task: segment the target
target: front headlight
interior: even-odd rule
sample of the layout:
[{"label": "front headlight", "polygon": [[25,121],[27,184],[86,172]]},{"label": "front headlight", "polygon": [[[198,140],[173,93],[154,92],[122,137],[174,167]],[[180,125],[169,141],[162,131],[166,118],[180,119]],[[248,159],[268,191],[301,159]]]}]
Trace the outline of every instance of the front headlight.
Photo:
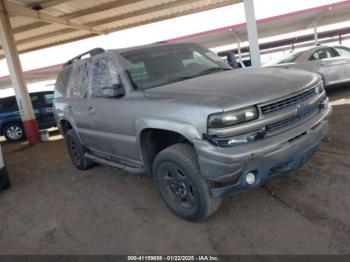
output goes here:
[{"label": "front headlight", "polygon": [[251,106],[253,107],[249,107],[242,109],[219,113],[217,113],[209,115],[208,120],[208,128],[223,128],[232,126],[257,119],[258,117],[258,112],[256,106]]},{"label": "front headlight", "polygon": [[315,88],[315,92],[319,94],[323,92],[325,89],[323,81],[321,81]]}]

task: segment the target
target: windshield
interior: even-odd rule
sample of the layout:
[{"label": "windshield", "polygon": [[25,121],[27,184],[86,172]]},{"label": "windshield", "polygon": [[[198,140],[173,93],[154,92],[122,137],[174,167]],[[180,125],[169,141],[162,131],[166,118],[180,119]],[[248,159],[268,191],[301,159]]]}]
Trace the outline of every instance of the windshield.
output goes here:
[{"label": "windshield", "polygon": [[174,45],[168,45],[151,47],[129,51],[125,52],[121,54],[125,60],[123,65],[135,89],[139,89],[143,90],[151,88],[200,76],[213,73],[232,69],[229,65],[222,61],[221,58],[209,50],[196,44],[178,44]]},{"label": "windshield", "polygon": [[271,61],[264,65],[267,66],[281,64],[290,63],[294,62],[301,56],[302,52],[297,52],[293,53],[290,53],[282,55]]}]

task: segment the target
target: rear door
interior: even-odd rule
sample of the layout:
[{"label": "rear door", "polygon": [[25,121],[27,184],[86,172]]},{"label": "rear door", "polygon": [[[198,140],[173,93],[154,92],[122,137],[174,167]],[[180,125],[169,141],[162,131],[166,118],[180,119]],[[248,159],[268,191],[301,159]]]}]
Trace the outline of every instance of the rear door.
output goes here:
[{"label": "rear door", "polygon": [[321,48],[314,52],[311,56],[309,60],[319,65],[319,73],[323,75],[326,85],[330,85],[338,83],[344,80],[344,67],[348,62],[340,57],[337,51],[333,48],[329,47],[324,47],[326,48]]},{"label": "rear door", "polygon": [[85,59],[79,63],[73,65],[72,73],[68,84],[67,97],[68,98],[64,108],[64,113],[67,119],[73,122],[77,129],[79,136],[84,144],[87,145],[92,138],[91,135],[92,124],[90,116],[88,110],[89,107],[87,101],[88,89],[89,75],[90,59]]},{"label": "rear door", "polygon": [[41,96],[42,105],[41,105],[40,109],[40,113],[42,121],[45,125],[47,127],[49,127],[55,125],[55,120],[53,114],[53,107],[52,109],[53,103],[53,92],[44,92],[40,94]]},{"label": "rear door", "polygon": [[41,127],[42,122],[43,124],[43,120],[41,116],[40,111],[41,108],[43,103],[42,100],[40,93],[29,93],[33,109],[37,122],[39,126],[40,129]]}]

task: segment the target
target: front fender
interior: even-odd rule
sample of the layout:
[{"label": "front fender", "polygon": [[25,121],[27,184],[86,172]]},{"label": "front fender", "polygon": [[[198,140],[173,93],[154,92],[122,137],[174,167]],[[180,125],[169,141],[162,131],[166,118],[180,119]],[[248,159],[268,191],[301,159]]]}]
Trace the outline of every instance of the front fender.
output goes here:
[{"label": "front fender", "polygon": [[143,130],[148,129],[157,129],[171,131],[178,133],[185,137],[188,140],[192,142],[195,139],[200,139],[202,135],[198,132],[196,128],[188,123],[179,121],[179,120],[160,119],[148,118],[142,118],[144,119],[139,119],[136,123],[136,131],[137,143],[140,149],[140,136]]}]

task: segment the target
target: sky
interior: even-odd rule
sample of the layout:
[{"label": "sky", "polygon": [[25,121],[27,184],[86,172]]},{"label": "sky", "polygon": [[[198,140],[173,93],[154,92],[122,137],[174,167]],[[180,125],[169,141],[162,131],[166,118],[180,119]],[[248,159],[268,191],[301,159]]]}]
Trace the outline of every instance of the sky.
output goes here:
[{"label": "sky", "polygon": [[[43,67],[63,63],[78,54],[96,47],[101,47],[107,49],[121,48],[126,47],[151,43],[209,30],[226,26],[245,22],[245,18],[243,4],[234,5],[199,13],[176,18],[124,30],[106,35],[99,36],[62,45],[44,49],[20,55],[21,63],[24,71]],[[269,17],[291,12],[342,1],[340,0],[254,0],[256,17],[258,19]],[[6,62],[3,58],[0,62],[0,76],[9,75]]]}]

